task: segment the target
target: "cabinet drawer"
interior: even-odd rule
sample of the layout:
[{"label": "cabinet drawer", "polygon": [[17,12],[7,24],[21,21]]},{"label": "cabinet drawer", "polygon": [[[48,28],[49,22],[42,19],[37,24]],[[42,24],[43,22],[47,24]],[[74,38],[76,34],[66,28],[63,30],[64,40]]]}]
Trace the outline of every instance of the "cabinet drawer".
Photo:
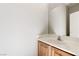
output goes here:
[{"label": "cabinet drawer", "polygon": [[66,52],[56,48],[54,50],[54,55],[57,56],[74,56],[71,54]]}]

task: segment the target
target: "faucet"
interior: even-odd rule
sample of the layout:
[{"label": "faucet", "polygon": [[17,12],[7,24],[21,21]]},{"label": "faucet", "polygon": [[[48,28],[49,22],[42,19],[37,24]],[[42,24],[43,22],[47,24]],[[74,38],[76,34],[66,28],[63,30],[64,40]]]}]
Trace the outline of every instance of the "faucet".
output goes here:
[{"label": "faucet", "polygon": [[59,37],[58,35],[58,40],[61,41],[60,35]]}]

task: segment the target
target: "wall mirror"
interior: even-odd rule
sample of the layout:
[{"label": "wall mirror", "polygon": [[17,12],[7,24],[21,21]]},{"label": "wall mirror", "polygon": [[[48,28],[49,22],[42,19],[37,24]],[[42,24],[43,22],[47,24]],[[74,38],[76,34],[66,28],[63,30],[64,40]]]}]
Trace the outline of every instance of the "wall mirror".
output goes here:
[{"label": "wall mirror", "polygon": [[78,37],[79,39],[79,3],[76,3],[71,6],[68,6],[68,18],[70,19],[67,19],[67,36],[76,37]]}]

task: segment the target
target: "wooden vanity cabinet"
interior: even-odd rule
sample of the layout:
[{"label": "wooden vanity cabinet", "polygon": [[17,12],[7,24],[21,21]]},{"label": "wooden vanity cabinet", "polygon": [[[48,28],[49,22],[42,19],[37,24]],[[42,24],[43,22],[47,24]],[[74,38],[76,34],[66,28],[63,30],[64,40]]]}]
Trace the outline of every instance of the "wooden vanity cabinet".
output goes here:
[{"label": "wooden vanity cabinet", "polygon": [[38,44],[38,56],[48,56],[49,54],[49,45],[48,45],[44,43],[39,41]]},{"label": "wooden vanity cabinet", "polygon": [[57,48],[54,48],[54,56],[73,56],[73,55],[64,51]]},{"label": "wooden vanity cabinet", "polygon": [[54,49],[56,48],[52,47],[51,48],[51,56],[54,56]]},{"label": "wooden vanity cabinet", "polygon": [[55,47],[53,47],[43,42],[39,41],[38,42],[38,56],[76,56],[74,55],[69,53]]}]

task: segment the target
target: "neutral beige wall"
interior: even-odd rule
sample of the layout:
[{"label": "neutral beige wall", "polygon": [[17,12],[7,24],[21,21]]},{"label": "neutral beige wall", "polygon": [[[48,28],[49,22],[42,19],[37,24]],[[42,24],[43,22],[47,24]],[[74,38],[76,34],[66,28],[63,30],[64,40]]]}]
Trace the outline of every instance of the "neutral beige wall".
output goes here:
[{"label": "neutral beige wall", "polygon": [[[37,55],[37,34],[38,36],[41,32],[44,33],[48,33],[45,31],[47,31],[46,24],[47,26],[48,16],[48,8],[47,4],[41,3],[12,3],[8,4],[4,3],[5,4],[0,4],[0,55],[16,56],[30,56]],[[44,30],[45,28],[46,30]]]},{"label": "neutral beige wall", "polygon": [[60,6],[58,7],[57,7],[51,10],[49,14],[49,33],[60,35],[66,35],[66,7],[64,6]]},{"label": "neutral beige wall", "polygon": [[64,6],[61,6],[57,7],[49,11],[49,31],[48,32],[53,34],[62,35],[66,35],[66,7]]}]

